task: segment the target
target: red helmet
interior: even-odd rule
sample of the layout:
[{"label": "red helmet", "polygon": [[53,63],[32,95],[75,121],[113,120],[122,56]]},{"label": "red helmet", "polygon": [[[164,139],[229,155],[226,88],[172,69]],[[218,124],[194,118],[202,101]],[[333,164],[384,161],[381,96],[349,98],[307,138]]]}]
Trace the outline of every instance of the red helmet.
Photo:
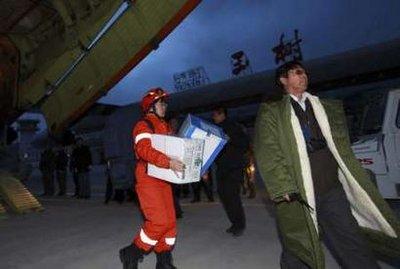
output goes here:
[{"label": "red helmet", "polygon": [[154,89],[150,89],[142,99],[141,104],[142,111],[146,113],[150,109],[152,105],[158,101],[158,100],[167,98],[168,97],[168,93],[161,88],[152,88]]}]

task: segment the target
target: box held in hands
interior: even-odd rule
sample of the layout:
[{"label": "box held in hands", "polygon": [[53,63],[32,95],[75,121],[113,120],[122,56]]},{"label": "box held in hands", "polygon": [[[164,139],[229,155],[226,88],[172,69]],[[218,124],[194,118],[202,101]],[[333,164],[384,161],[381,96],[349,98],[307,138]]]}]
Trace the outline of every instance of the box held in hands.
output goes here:
[{"label": "box held in hands", "polygon": [[168,156],[179,160],[183,162],[185,166],[185,169],[183,173],[174,172],[170,169],[161,168],[149,163],[147,169],[148,175],[176,184],[184,184],[199,181],[201,171],[204,146],[204,140],[198,139],[181,138],[172,136],[152,134],[151,139],[152,147],[162,152]]}]

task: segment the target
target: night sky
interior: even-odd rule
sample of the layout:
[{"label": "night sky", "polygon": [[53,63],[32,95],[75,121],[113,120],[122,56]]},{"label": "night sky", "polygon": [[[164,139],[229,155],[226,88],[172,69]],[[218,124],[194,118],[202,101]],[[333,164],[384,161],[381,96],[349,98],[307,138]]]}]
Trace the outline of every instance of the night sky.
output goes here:
[{"label": "night sky", "polygon": [[293,31],[297,28],[303,41],[302,45],[304,60],[315,58],[400,37],[400,0],[258,0],[204,0],[160,45],[159,49],[154,51],[134,69],[100,101],[105,103],[120,104],[127,104],[138,100],[149,87],[160,86],[174,92],[172,74],[184,71],[193,67],[204,66],[211,82],[215,82],[231,78],[229,55],[235,51],[244,50],[250,60],[253,71],[258,72],[275,67],[274,58],[271,48],[278,43],[280,34],[284,32],[287,38],[293,38]]}]

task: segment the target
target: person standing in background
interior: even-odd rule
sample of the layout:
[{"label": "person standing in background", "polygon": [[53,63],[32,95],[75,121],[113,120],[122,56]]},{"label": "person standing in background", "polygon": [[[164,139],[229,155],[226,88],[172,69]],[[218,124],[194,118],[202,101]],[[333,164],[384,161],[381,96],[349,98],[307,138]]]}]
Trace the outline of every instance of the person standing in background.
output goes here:
[{"label": "person standing in background", "polygon": [[214,110],[212,116],[214,123],[215,123],[222,128],[229,138],[228,142],[215,161],[217,166],[217,190],[226,213],[232,225],[225,231],[235,236],[241,236],[245,230],[246,224],[246,220],[240,194],[240,187],[243,180],[244,174],[243,174],[246,163],[246,158],[245,154],[249,147],[249,140],[243,126],[229,119],[228,118],[227,109],[221,107]]},{"label": "person standing in background", "polygon": [[43,192],[42,196],[50,196],[54,195],[54,182],[55,160],[55,155],[50,145],[48,145],[46,149],[42,152],[39,165],[39,169],[41,170],[44,193]]},{"label": "person standing in background", "polygon": [[70,154],[69,167],[70,171],[72,174],[74,185],[74,195],[71,197],[79,198],[80,188],[79,184],[79,180],[77,168],[77,154],[76,150],[78,146],[76,142],[73,146],[71,156]]},{"label": "person standing in background", "polygon": [[66,193],[66,180],[68,161],[68,157],[63,146],[61,146],[56,153],[55,165],[56,171],[56,176],[59,188],[58,196],[64,196]]},{"label": "person standing in background", "polygon": [[91,153],[89,147],[83,144],[82,138],[78,138],[76,142],[77,145],[72,154],[72,158],[74,162],[74,168],[77,174],[78,180],[79,189],[78,198],[90,199],[91,195],[91,188],[89,172],[92,164],[92,158]]}]

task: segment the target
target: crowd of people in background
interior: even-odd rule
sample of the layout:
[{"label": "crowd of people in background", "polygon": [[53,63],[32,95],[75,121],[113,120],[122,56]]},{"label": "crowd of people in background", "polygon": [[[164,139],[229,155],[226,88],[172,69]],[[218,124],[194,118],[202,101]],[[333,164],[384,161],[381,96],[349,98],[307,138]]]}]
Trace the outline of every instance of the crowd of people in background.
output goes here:
[{"label": "crowd of people in background", "polygon": [[55,180],[58,184],[58,196],[65,196],[67,193],[67,173],[68,167],[71,172],[75,188],[75,191],[73,197],[85,199],[90,199],[91,195],[91,187],[89,173],[92,162],[92,158],[90,150],[88,146],[83,144],[82,138],[78,138],[72,148],[72,153],[68,155],[66,147],[62,146],[53,147],[49,145],[46,148],[41,154],[39,168],[42,174],[43,193],[42,196],[51,196],[55,195]]},{"label": "crowd of people in background", "polygon": [[[80,136],[71,147],[60,146],[47,146],[42,152],[40,158],[39,167],[41,174],[43,192],[40,196],[67,196],[68,177],[72,179],[73,190],[71,190],[71,197],[81,199],[90,199],[91,195],[91,187],[90,172],[92,164],[92,155],[89,147],[85,144]],[[136,195],[133,189],[133,184],[132,175],[127,172],[126,166],[133,165],[130,163],[126,163],[119,158],[111,158],[104,161],[105,181],[105,196],[104,203],[108,204],[111,200],[121,204],[126,201],[138,203]],[[211,202],[215,201],[214,195],[217,184],[217,165],[213,165],[207,175],[202,177],[200,181],[195,183],[179,185],[174,185],[173,189],[175,200],[175,207],[177,219],[183,217],[183,211],[180,205],[180,200],[186,199],[191,203],[198,203],[202,201]],[[250,148],[244,153],[243,158],[245,165],[243,172],[238,181],[242,196],[246,196],[251,199],[255,197],[255,176],[254,159]],[[175,117],[171,121],[171,126],[179,126]],[[202,191],[204,195],[202,200]]]}]

